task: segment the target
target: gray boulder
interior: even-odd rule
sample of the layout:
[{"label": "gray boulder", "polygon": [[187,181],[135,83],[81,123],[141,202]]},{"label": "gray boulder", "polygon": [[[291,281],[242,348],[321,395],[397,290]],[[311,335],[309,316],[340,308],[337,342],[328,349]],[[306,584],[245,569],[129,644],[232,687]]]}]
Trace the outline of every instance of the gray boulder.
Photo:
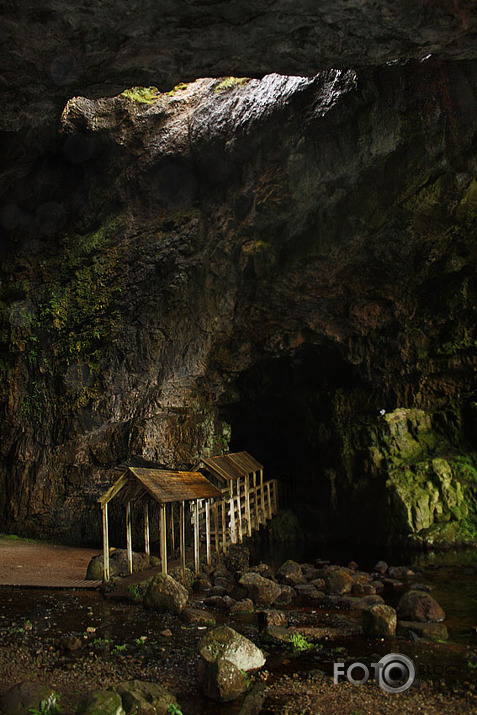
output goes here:
[{"label": "gray boulder", "polygon": [[274,605],[279,606],[286,606],[291,604],[296,598],[297,594],[293,587],[286,585],[282,585],[280,593],[274,602]]},{"label": "gray boulder", "polygon": [[199,666],[199,679],[204,693],[213,700],[220,701],[226,701],[233,700],[247,690],[249,682],[246,673],[260,668],[265,664],[265,658],[261,650],[248,639],[227,626],[220,626],[206,633],[199,644],[199,652],[201,659]]},{"label": "gray boulder", "polygon": [[188,592],[186,588],[172,578],[171,576],[160,573],[154,576],[149,583],[148,587],[143,599],[143,604],[146,606],[162,612],[171,612],[178,615],[182,612],[186,605],[188,600]]}]

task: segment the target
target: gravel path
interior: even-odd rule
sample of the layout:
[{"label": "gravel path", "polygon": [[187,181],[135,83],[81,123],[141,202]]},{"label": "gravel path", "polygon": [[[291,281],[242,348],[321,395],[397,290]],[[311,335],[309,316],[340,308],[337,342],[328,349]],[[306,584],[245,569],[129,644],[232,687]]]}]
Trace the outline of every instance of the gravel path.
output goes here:
[{"label": "gravel path", "polygon": [[76,586],[85,579],[87,567],[91,558],[99,553],[99,549],[90,549],[32,542],[0,537],[0,585],[23,586],[65,587]]}]

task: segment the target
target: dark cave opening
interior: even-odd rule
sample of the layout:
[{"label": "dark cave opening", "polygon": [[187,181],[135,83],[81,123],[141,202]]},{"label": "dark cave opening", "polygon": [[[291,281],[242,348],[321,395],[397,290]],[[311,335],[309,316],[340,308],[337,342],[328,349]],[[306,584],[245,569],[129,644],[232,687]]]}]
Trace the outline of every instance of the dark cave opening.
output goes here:
[{"label": "dark cave opening", "polygon": [[231,451],[247,450],[265,466],[265,477],[280,479],[281,506],[291,510],[296,514],[307,538],[322,540],[340,537],[340,530],[349,523],[349,513],[353,506],[353,485],[346,495],[347,475],[362,472],[365,467],[360,460],[359,450],[349,449],[349,435],[353,428],[353,416],[359,411],[361,420],[364,413],[376,415],[375,396],[363,382],[355,366],[346,361],[335,347],[307,346],[300,349],[292,356],[266,360],[256,364],[240,376],[235,385],[238,399],[224,410],[232,429]]}]

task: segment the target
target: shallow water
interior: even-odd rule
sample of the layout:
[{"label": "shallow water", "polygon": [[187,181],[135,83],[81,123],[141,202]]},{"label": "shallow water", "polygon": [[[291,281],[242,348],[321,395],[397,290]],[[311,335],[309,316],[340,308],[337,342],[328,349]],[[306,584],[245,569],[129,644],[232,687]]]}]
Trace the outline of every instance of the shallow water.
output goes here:
[{"label": "shallow water", "polygon": [[[119,657],[126,663],[137,664],[141,678],[174,684],[184,712],[205,715],[234,715],[240,711],[241,699],[219,707],[208,701],[199,693],[195,676],[197,665],[197,645],[205,630],[186,626],[173,616],[143,609],[141,605],[106,600],[99,592],[0,588],[0,642],[14,646],[17,641],[34,649],[39,641],[46,648],[52,648],[60,636],[75,634],[85,643],[81,653],[116,663]],[[266,666],[271,678],[298,673],[305,678],[321,671],[329,676],[333,674],[333,663],[340,661],[351,663],[357,660],[370,664],[389,652],[402,652],[413,659],[420,679],[438,681],[452,687],[455,683],[476,681],[477,641],[474,628],[477,624],[477,591],[475,587],[477,575],[477,555],[473,550],[432,554],[399,555],[387,562],[396,565],[409,565],[418,573],[417,580],[433,587],[432,593],[445,609],[450,640],[447,644],[390,640],[369,640],[361,636],[340,637],[324,641],[311,651],[300,654],[271,649]],[[294,622],[316,624],[317,618],[338,617],[344,613],[297,607],[288,609],[289,618]],[[255,616],[227,621],[261,646]],[[262,559],[276,564],[291,556],[301,560],[312,560],[313,555],[295,552],[263,555]],[[354,556],[361,568],[370,568],[381,553]],[[321,549],[319,556],[345,565],[351,558],[335,558],[341,554]],[[70,668],[78,653],[61,656],[56,667]],[[405,583],[402,588],[386,594],[387,601],[395,605],[403,591],[410,587]],[[168,628],[173,632],[171,637],[163,637],[160,632]],[[225,620],[226,614],[217,612],[217,622]],[[94,633],[87,633],[88,627],[97,629]]]}]

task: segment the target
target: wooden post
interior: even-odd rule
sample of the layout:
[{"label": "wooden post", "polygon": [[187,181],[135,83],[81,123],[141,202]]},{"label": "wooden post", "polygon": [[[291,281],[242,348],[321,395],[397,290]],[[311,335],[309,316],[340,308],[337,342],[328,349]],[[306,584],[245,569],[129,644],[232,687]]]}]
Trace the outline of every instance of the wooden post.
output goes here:
[{"label": "wooden post", "polygon": [[271,494],[270,483],[269,480],[266,484],[267,491],[268,507],[268,518],[272,520],[272,505]]},{"label": "wooden post", "polygon": [[265,524],[266,523],[265,500],[265,493],[263,477],[263,470],[260,470],[260,480],[261,502],[261,523]]},{"label": "wooden post", "polygon": [[237,489],[237,495],[238,517],[238,539],[239,543],[242,543],[243,528],[242,519],[241,491],[241,480],[242,479],[238,478],[236,483]]},{"label": "wooden post", "polygon": [[145,551],[146,555],[150,556],[150,541],[149,518],[149,503],[147,500],[144,505],[144,529]]},{"label": "wooden post", "polygon": [[127,551],[128,569],[130,574],[134,573],[133,572],[133,568],[132,545],[132,533],[131,510],[131,502],[128,500],[126,510],[126,529]]},{"label": "wooden post", "polygon": [[214,536],[215,544],[215,550],[218,555],[219,552],[219,526],[218,505],[216,501],[213,505]]},{"label": "wooden post", "polygon": [[229,503],[230,525],[230,535],[231,543],[235,544],[237,539],[236,538],[235,513],[235,509],[233,484],[233,480],[230,480],[230,494]]},{"label": "wooden post", "polygon": [[160,507],[160,544],[161,566],[161,570],[163,574],[167,574],[167,544],[166,521],[166,504],[161,502]]},{"label": "wooden post", "polygon": [[181,500],[179,511],[179,538],[180,558],[180,562],[181,572],[184,579],[185,576],[185,568],[186,562],[185,555],[185,502]]},{"label": "wooden post", "polygon": [[210,522],[210,501],[208,498],[205,503],[205,517],[206,539],[206,561],[208,566],[212,565],[211,564],[211,545]]},{"label": "wooden post", "polygon": [[221,503],[221,510],[222,532],[222,549],[223,553],[226,553],[227,547],[227,539],[226,516],[226,502],[225,498],[222,498]]},{"label": "wooden post", "polygon": [[194,532],[194,561],[195,575],[198,576],[200,572],[200,553],[199,530],[199,502],[197,499],[194,504],[194,516],[193,520]]},{"label": "wooden post", "polygon": [[260,524],[259,513],[258,503],[257,484],[257,477],[256,472],[253,472],[253,483],[254,505],[254,529],[258,529]]},{"label": "wooden post", "polygon": [[110,579],[109,554],[109,541],[108,518],[108,507],[107,502],[102,508],[103,539],[103,580],[108,583]]},{"label": "wooden post", "polygon": [[246,475],[244,483],[245,491],[245,512],[247,535],[249,538],[252,534],[251,514],[250,503],[250,494],[249,490],[250,484],[250,475]]},{"label": "wooden post", "polygon": [[170,536],[171,554],[172,558],[174,553],[175,548],[175,544],[174,523],[174,512],[173,514],[174,507],[174,503],[170,502]]}]

